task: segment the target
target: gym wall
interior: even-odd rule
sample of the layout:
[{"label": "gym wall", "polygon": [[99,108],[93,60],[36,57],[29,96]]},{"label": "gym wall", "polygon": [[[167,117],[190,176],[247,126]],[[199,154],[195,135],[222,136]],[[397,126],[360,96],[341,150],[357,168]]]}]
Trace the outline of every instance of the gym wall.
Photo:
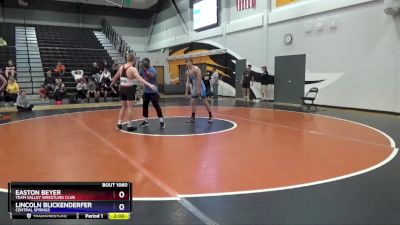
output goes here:
[{"label": "gym wall", "polygon": [[[221,14],[221,26],[213,29],[197,33],[190,31],[186,35],[178,19],[171,8],[165,7],[161,21],[156,24],[148,49],[153,50],[170,47],[185,43],[198,42],[209,44],[222,49],[227,49],[230,54],[237,58],[245,58],[253,65],[255,72],[260,72],[261,65],[268,65],[271,74],[274,74],[275,56],[298,54],[307,54],[306,91],[315,86],[320,88],[320,93],[317,99],[318,104],[334,106],[400,112],[400,73],[399,69],[400,51],[400,19],[387,16],[383,11],[383,0],[319,0],[314,1],[304,1],[300,4],[292,4],[269,11],[263,9],[271,7],[267,4],[259,6],[263,1],[257,1],[257,10],[236,11],[235,1],[226,1]],[[284,40],[285,34],[292,34],[294,38],[292,45],[285,45]],[[185,21],[190,28],[190,12],[186,7]]]},{"label": "gym wall", "polygon": [[[268,28],[268,64],[273,66],[275,62],[275,56],[307,53],[307,66],[306,81],[321,81],[308,86],[307,90],[313,86],[320,87],[320,92],[317,100],[317,104],[345,107],[400,112],[400,73],[399,69],[400,57],[400,19],[386,15],[383,11],[383,0],[370,1],[336,0],[324,0],[320,1],[314,1],[313,5],[300,4],[298,8],[293,5],[286,10],[280,8],[279,13],[272,12],[269,17],[270,21]],[[285,45],[283,41],[284,35],[288,33],[292,34],[294,39],[292,45]],[[322,12],[312,11],[318,9],[328,9],[336,6],[340,8]],[[294,18],[302,13],[307,12],[313,14]]]}]

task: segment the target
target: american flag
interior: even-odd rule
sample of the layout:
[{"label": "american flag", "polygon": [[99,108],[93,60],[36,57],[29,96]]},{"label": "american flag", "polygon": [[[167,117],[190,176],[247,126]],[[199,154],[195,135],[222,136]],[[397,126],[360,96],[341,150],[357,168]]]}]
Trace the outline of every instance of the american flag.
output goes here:
[{"label": "american flag", "polygon": [[256,0],[236,0],[237,6],[237,10],[239,11],[248,9],[252,8],[256,8]]}]

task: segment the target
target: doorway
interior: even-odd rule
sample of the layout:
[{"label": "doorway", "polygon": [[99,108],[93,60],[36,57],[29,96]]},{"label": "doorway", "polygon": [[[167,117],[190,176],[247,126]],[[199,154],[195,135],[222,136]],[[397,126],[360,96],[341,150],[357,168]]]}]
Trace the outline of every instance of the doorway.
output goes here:
[{"label": "doorway", "polygon": [[306,62],[306,55],[300,55],[280,56],[275,58],[275,84],[274,91],[275,101],[284,103],[299,104],[301,103],[301,97],[304,97],[305,78]]}]

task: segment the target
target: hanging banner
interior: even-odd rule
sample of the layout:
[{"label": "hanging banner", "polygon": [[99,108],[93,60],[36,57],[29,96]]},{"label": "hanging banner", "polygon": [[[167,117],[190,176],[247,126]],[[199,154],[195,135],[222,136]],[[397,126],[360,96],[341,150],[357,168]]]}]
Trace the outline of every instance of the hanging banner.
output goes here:
[{"label": "hanging banner", "polygon": [[299,0],[276,0],[276,7],[278,7],[290,4],[297,2],[299,2]]},{"label": "hanging banner", "polygon": [[239,11],[245,10],[247,9],[256,8],[256,0],[237,0],[236,2],[238,12]]}]

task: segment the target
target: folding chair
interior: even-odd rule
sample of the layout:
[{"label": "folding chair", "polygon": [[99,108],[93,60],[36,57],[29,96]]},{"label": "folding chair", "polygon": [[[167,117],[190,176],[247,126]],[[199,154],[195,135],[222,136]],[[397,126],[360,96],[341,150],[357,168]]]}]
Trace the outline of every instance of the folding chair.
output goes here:
[{"label": "folding chair", "polygon": [[302,99],[302,103],[301,104],[300,109],[303,109],[303,106],[306,106],[309,111],[313,106],[315,109],[315,111],[318,111],[317,107],[314,102],[318,94],[319,89],[315,87],[313,88],[312,88],[307,92],[306,96],[301,98]]}]

